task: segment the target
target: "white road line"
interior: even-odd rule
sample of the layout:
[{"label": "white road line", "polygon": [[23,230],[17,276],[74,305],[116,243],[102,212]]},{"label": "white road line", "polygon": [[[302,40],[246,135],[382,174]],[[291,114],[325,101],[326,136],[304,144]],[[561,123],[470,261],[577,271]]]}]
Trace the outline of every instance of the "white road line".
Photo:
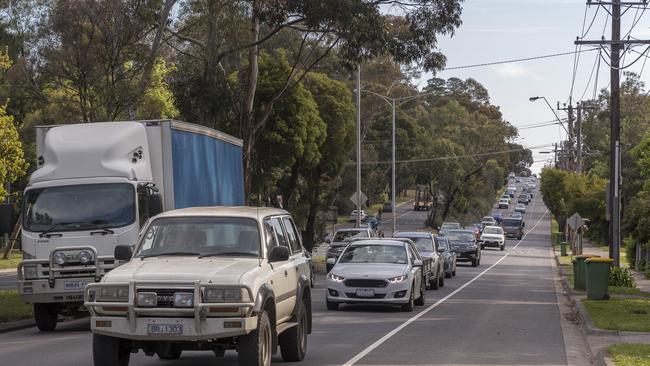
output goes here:
[{"label": "white road line", "polygon": [[[477,280],[501,262],[511,254],[507,252],[503,257],[499,258],[496,262],[473,278],[451,293],[436,302],[424,310],[413,316],[359,353],[342,366],[352,366],[403,329],[443,303]],[[536,223],[512,249],[516,249],[523,241],[527,237],[528,233],[533,231],[539,224],[549,211],[547,209],[544,214],[540,217]]]}]

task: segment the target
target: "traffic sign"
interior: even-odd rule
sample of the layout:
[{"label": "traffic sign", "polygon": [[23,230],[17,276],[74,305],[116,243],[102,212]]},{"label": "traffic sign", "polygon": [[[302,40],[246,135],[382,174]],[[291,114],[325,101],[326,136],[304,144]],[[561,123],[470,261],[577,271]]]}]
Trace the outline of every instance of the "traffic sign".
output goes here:
[{"label": "traffic sign", "polygon": [[[360,198],[359,203],[361,207],[364,207],[365,206],[365,202],[369,199],[368,198],[362,191],[360,194]],[[356,191],[350,198],[351,202],[356,205],[358,197]]]},{"label": "traffic sign", "polygon": [[570,217],[567,221],[567,223],[570,227],[572,230],[576,231],[580,229],[584,224],[584,220],[583,219],[579,214],[580,213],[576,213]]}]

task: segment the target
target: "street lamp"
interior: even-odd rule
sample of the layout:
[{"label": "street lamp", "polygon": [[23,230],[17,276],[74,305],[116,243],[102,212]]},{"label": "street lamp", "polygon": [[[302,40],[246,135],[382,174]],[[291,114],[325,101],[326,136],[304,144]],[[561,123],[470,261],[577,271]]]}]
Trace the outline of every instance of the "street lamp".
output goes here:
[{"label": "street lamp", "polygon": [[540,99],[543,99],[547,105],[551,110],[558,121],[559,123],[566,132],[569,140],[573,143],[571,135],[567,129],[564,125],[562,121],[548,101],[545,96],[533,96],[535,97],[530,97],[529,100],[530,102],[534,102]]},{"label": "street lamp", "polygon": [[[417,94],[415,95],[397,98],[393,98],[370,90],[360,89],[360,91],[374,95],[379,97],[390,105],[392,109],[392,183],[391,187],[392,209],[392,217],[393,235],[396,231],[396,108],[409,101],[422,97],[437,94],[436,92]],[[399,104],[396,102],[402,102]]]}]

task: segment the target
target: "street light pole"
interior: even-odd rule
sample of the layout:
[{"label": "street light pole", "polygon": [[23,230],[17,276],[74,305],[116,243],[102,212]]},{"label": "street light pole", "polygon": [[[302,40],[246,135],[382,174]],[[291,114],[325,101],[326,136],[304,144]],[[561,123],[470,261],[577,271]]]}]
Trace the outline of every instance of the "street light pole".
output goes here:
[{"label": "street light pole", "polygon": [[393,213],[392,217],[393,225],[393,235],[396,231],[396,101],[393,97],[392,102],[392,209]]},{"label": "street light pole", "polygon": [[359,63],[357,73],[357,91],[356,100],[357,104],[356,133],[356,149],[357,147],[356,155],[357,159],[356,174],[356,193],[357,197],[356,202],[356,227],[360,227],[361,221],[361,151],[361,105],[360,107],[361,99],[361,67]]}]

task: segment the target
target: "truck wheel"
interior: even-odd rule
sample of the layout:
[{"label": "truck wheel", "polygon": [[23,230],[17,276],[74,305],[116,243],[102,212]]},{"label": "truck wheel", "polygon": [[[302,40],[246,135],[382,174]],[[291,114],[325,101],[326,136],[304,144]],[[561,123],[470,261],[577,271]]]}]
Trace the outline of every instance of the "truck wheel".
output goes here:
[{"label": "truck wheel", "polygon": [[424,306],[425,304],[425,295],[426,293],[425,286],[422,286],[420,293],[420,297],[414,301],[414,305],[419,306]]},{"label": "truck wheel", "polygon": [[303,300],[301,304],[299,312],[299,318],[298,325],[287,330],[279,336],[279,344],[282,357],[285,362],[293,362],[302,361],[305,357],[307,345],[307,329],[308,331],[307,310]]},{"label": "truck wheel", "polygon": [[438,278],[434,278],[433,280],[429,282],[429,284],[430,288],[434,290],[438,290],[439,288],[439,282]]},{"label": "truck wheel", "polygon": [[156,353],[160,359],[165,360],[174,360],[179,359],[182,353],[182,349],[179,345],[170,343],[166,343],[159,345],[156,350]]},{"label": "truck wheel", "polygon": [[445,277],[447,278],[451,278],[452,276],[452,271],[448,271],[450,272],[445,272]]},{"label": "truck wheel", "polygon": [[259,316],[257,328],[248,334],[239,338],[237,347],[238,357],[238,362],[240,366],[270,366],[271,362],[272,349],[272,330],[270,321],[266,311],[262,311]]},{"label": "truck wheel", "polygon": [[36,324],[39,330],[44,331],[51,331],[55,329],[58,321],[59,309],[58,304],[50,303],[34,303],[33,306],[34,316]]},{"label": "truck wheel", "polygon": [[505,244],[503,244],[500,246],[500,250],[503,251],[505,250]]},{"label": "truck wheel", "polygon": [[93,361],[95,366],[128,366],[130,359],[130,349],[126,345],[124,341],[118,338],[97,334],[93,334],[92,346],[93,348]]},{"label": "truck wheel", "polygon": [[443,275],[440,275],[439,278],[439,287],[444,287],[445,280]]},{"label": "truck wheel", "polygon": [[413,294],[414,290],[413,285],[410,292],[409,300],[408,303],[402,305],[402,310],[406,312],[412,312],[414,308],[414,296]]},{"label": "truck wheel", "polygon": [[326,300],[327,309],[333,311],[335,311],[339,310],[339,303],[337,302],[333,302]]},{"label": "truck wheel", "polygon": [[477,261],[476,259],[472,259],[471,263],[472,267],[477,267],[478,263],[477,265]]}]

